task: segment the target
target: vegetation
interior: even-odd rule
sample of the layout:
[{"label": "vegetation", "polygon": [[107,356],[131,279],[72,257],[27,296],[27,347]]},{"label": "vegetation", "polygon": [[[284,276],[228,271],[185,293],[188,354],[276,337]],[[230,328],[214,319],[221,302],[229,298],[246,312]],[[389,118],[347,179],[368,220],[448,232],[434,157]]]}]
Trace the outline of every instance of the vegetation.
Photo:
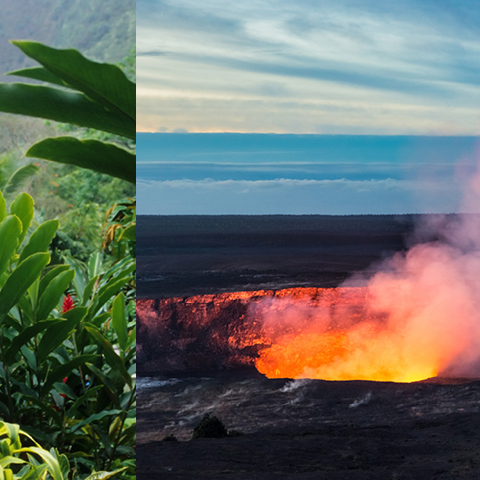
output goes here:
[{"label": "vegetation", "polygon": [[[0,197],[0,413],[6,423],[0,424],[0,463],[0,478],[108,478],[112,476],[130,478],[135,476],[136,335],[135,320],[135,230],[136,212],[134,195],[135,171],[135,86],[117,66],[91,62],[74,50],[57,50],[35,42],[14,42],[24,53],[39,62],[41,66],[17,71],[16,75],[42,81],[49,85],[0,84],[0,111],[69,123],[61,128],[63,136],[21,139],[0,158],[0,184],[4,192]],[[18,165],[11,154],[29,140],[38,141],[28,149],[26,156],[62,163],[35,162]],[[55,124],[46,124],[45,128],[59,134]],[[23,448],[20,443],[21,434],[29,446]],[[34,195],[24,192],[16,193],[25,187]],[[119,201],[119,193],[128,197]]]},{"label": "vegetation", "polygon": [[36,39],[41,42],[58,48],[73,47],[83,52],[88,57],[101,61],[118,62],[127,55],[135,42],[136,10],[135,0],[90,0],[86,2],[78,0],[26,0],[18,2],[7,0],[0,0],[1,13],[0,20],[0,45],[2,45],[2,54],[0,58],[0,73],[24,67],[32,62],[7,44],[10,38],[27,39]]}]

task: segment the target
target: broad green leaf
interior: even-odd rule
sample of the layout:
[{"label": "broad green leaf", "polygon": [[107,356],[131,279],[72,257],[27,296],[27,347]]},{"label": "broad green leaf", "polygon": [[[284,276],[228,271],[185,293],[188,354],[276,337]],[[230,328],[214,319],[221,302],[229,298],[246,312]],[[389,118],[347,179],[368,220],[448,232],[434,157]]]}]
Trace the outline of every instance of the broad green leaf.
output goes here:
[{"label": "broad green leaf", "polygon": [[21,354],[23,355],[25,359],[27,364],[32,372],[36,372],[38,364],[37,363],[35,353],[33,349],[26,345],[23,345],[20,349]]},{"label": "broad green leaf", "polygon": [[86,305],[86,304],[90,297],[92,293],[96,283],[98,279],[98,276],[96,276],[91,279],[85,287],[83,291],[82,305]]},{"label": "broad green leaf", "polygon": [[95,421],[100,420],[106,417],[111,416],[116,416],[122,413],[122,411],[117,409],[111,409],[113,410],[109,410],[94,414],[91,415],[85,419],[80,422],[76,423],[71,429],[72,432],[78,429]]},{"label": "broad green leaf", "polygon": [[28,288],[40,274],[43,268],[47,265],[50,260],[50,255],[47,253],[37,253],[30,256],[18,265],[8,278],[0,292],[0,322],[3,318],[18,301],[21,296],[26,292]]},{"label": "broad green leaf", "polygon": [[132,388],[132,381],[131,377],[125,367],[123,360],[117,354],[108,340],[104,337],[100,331],[93,327],[85,326],[86,329],[90,334],[98,345],[102,347],[105,358],[107,362],[113,370],[118,371],[127,385]]},{"label": "broad green leaf", "polygon": [[22,69],[9,72],[5,75],[18,76],[41,81],[57,85],[64,87],[67,87],[66,83],[64,82],[58,77],[48,70],[42,67],[31,67]]},{"label": "broad green leaf", "polygon": [[14,338],[9,348],[5,353],[5,360],[7,364],[10,364],[21,347],[28,344],[31,339],[49,327],[59,322],[61,320],[56,319],[54,320],[50,320],[39,322],[26,328],[18,335]]},{"label": "broad green leaf", "polygon": [[20,433],[20,429],[19,425],[5,422],[4,424],[5,428],[8,433],[7,434],[10,439],[12,444],[16,443]]},{"label": "broad green leaf", "polygon": [[64,317],[70,316],[69,317],[46,330],[37,348],[37,360],[39,364],[43,362],[48,355],[68,338],[84,316],[86,311],[85,307],[77,307],[63,314]]},{"label": "broad green leaf", "polygon": [[136,107],[136,85],[130,81],[119,67],[114,65],[94,62],[85,58],[76,49],[60,50],[52,48],[37,42],[27,41],[13,41],[12,43],[18,47],[27,55],[39,62],[48,70],[71,86],[86,94],[91,99],[102,104],[108,109],[117,113],[132,121],[135,129]]},{"label": "broad green leaf", "polygon": [[44,275],[40,281],[39,288],[39,295],[41,296],[48,285],[56,276],[65,271],[69,270],[69,265],[60,265],[55,267],[50,270]]},{"label": "broad green leaf", "polygon": [[13,194],[26,180],[39,171],[39,167],[32,163],[30,163],[19,168],[12,174],[3,188],[3,192],[7,195]]},{"label": "broad green leaf", "polygon": [[104,131],[133,139],[136,137],[135,126],[131,121],[122,118],[86,97],[84,94],[45,86],[15,83],[0,84],[0,111],[16,114],[37,117]]},{"label": "broad green leaf", "polygon": [[26,463],[26,461],[16,457],[12,456],[6,456],[0,459],[0,466],[5,467],[3,468],[7,467],[12,464],[22,464]]},{"label": "broad green leaf", "polygon": [[19,263],[30,255],[34,253],[47,251],[49,246],[54,238],[59,226],[58,220],[50,220],[41,224],[33,233],[30,237],[27,243],[20,254]]},{"label": "broad green leaf", "polygon": [[25,154],[28,157],[34,157],[90,169],[134,183],[136,182],[136,156],[130,152],[113,144],[101,142],[96,140],[82,140],[72,137],[57,137],[53,138],[48,138],[33,145]]},{"label": "broad green leaf", "polygon": [[122,233],[119,239],[120,240],[124,239],[134,241],[136,240],[136,226],[137,225],[133,224],[127,227]]},{"label": "broad green leaf", "polygon": [[12,203],[10,208],[11,214],[17,215],[21,221],[23,226],[23,230],[19,238],[19,244],[23,241],[34,216],[34,203],[33,199],[28,193],[22,192],[17,195]]},{"label": "broad green leaf", "polygon": [[127,318],[125,310],[125,297],[123,293],[117,295],[112,304],[112,324],[117,336],[120,347],[124,352],[127,345],[128,336],[127,327]]},{"label": "broad green leaf", "polygon": [[127,467],[122,467],[124,468],[120,469],[110,472],[102,471],[93,473],[86,478],[85,480],[104,480],[112,477],[125,470],[126,470]]},{"label": "broad green leaf", "polygon": [[5,199],[1,191],[0,192],[0,222],[4,220],[8,213],[7,211],[7,207]]},{"label": "broad green leaf", "polygon": [[91,279],[98,276],[100,274],[102,263],[102,256],[100,252],[95,252],[90,256],[89,260],[88,267],[89,278]]},{"label": "broad green leaf", "polygon": [[19,241],[18,240],[23,228],[21,221],[16,215],[9,215],[3,219],[3,220],[0,224],[0,276],[5,272],[13,255],[15,252]]},{"label": "broad green leaf", "polygon": [[18,450],[18,452],[33,453],[41,457],[43,461],[47,464],[47,469],[53,477],[53,480],[64,480],[63,474],[62,474],[59,463],[53,455],[49,452],[41,448],[37,447],[30,447],[28,448],[22,448]]},{"label": "broad green leaf", "polygon": [[85,355],[80,355],[72,360],[55,368],[55,369],[51,371],[49,376],[43,387],[43,392],[49,392],[51,389],[54,383],[62,380],[67,376],[71,374],[73,370],[81,366],[86,363],[95,361],[99,356],[95,354],[83,354]]},{"label": "broad green leaf", "polygon": [[120,278],[115,281],[111,281],[106,285],[102,286],[98,291],[93,304],[90,308],[88,313],[88,317],[92,318],[106,302],[122,288],[131,278],[131,276],[125,276]]},{"label": "broad green leaf", "polygon": [[85,278],[87,273],[83,263],[75,259],[69,255],[63,255],[62,257],[66,264],[70,265],[75,272],[75,276],[73,282],[73,286],[76,292],[78,299],[83,299],[86,281]]},{"label": "broad green leaf", "polygon": [[62,295],[74,278],[75,274],[74,270],[68,270],[61,273],[51,280],[47,287],[45,289],[39,300],[36,312],[36,320],[43,320],[47,318],[50,313],[58,304]]}]

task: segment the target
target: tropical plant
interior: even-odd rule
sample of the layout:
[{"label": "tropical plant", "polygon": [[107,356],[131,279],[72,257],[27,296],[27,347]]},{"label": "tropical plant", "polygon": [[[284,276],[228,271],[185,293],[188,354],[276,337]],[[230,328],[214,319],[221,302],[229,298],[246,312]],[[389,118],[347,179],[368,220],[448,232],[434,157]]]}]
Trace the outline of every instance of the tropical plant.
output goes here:
[{"label": "tropical plant", "polygon": [[[53,220],[43,223],[24,241],[33,217],[33,199],[23,192],[15,198],[8,214],[4,198],[0,195],[0,274],[0,323],[2,330],[0,337],[0,413],[9,421],[22,424],[24,429],[46,443],[56,447],[91,470],[129,467],[130,474],[134,472],[135,418],[136,387],[133,378],[135,371],[135,322],[130,320],[132,313],[132,298],[128,303],[122,290],[133,282],[135,263],[131,257],[126,257],[103,270],[100,253],[92,256],[87,275],[82,272],[80,262],[71,260],[62,265],[49,265],[50,257],[48,249],[58,227],[58,222]],[[64,295],[69,290],[73,295]]]},{"label": "tropical plant", "polygon": [[[131,199],[116,206],[109,212],[105,227],[105,236],[113,229],[114,235],[107,248],[94,252],[86,263],[64,251],[50,250],[59,237],[58,220],[48,220],[34,229],[30,227],[34,214],[33,199],[23,192],[16,197],[8,211],[4,196],[0,198],[0,412],[7,421],[20,424],[24,431],[65,455],[82,476],[93,470],[123,469],[121,476],[132,477],[135,473],[135,413],[136,397],[135,374],[136,357],[135,308],[135,201]],[[30,85],[18,83],[0,85],[0,111],[39,117],[88,128],[80,137],[62,136],[43,140],[31,146],[26,155],[87,168],[135,183],[135,155],[132,149],[135,136],[135,87],[116,66],[91,62],[74,50],[57,50],[35,42],[13,42],[25,53],[43,66],[12,72],[17,75],[46,82],[51,85]]]},{"label": "tropical plant", "polygon": [[[124,137],[134,141],[136,136],[135,125],[135,84],[128,79],[118,66],[99,63],[87,59],[74,49],[64,50],[55,49],[36,42],[26,41],[14,41],[13,44],[20,48],[26,55],[39,62],[42,66],[18,70],[9,74],[45,82],[51,85],[34,85],[22,83],[0,84],[0,111],[43,118],[107,132]],[[91,139],[82,140],[69,136],[62,136],[43,140],[35,144],[27,151],[26,156],[51,160],[87,168],[135,183],[135,154],[114,144]]]},{"label": "tropical plant", "polygon": [[[75,479],[72,475],[70,463],[66,455],[59,454],[58,450],[54,449],[46,450],[30,435],[26,432],[20,429],[19,425],[4,422],[0,422],[0,478],[6,480],[23,479],[66,480],[69,478]],[[114,476],[124,469],[120,469],[112,472],[101,471],[90,474],[85,480],[103,480]],[[22,437],[31,445],[26,447],[22,445]]]}]

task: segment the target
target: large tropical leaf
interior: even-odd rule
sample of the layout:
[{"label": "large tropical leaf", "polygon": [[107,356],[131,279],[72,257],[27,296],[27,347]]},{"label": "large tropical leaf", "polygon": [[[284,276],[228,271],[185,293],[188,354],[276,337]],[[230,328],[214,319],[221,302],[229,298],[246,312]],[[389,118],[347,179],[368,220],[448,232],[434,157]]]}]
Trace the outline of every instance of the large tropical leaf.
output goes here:
[{"label": "large tropical leaf", "polygon": [[1,321],[8,312],[19,300],[22,295],[26,292],[28,288],[38,277],[43,269],[50,261],[50,255],[47,253],[37,253],[30,256],[18,265],[8,278],[0,291],[0,319]]},{"label": "large tropical leaf", "polygon": [[34,217],[34,202],[32,197],[26,192],[22,192],[17,195],[12,203],[10,207],[10,212],[18,217],[21,221],[23,226],[23,230],[18,241],[22,243]]},{"label": "large tropical leaf", "polygon": [[45,251],[47,251],[49,246],[53,239],[59,226],[58,220],[49,220],[41,224],[33,233],[30,237],[27,243],[20,254],[19,262],[23,261],[26,258],[34,253]]},{"label": "large tropical leaf", "polygon": [[43,67],[30,67],[28,68],[22,69],[14,71],[7,73],[7,75],[18,76],[31,79],[38,80],[44,82],[55,84],[63,87],[67,87],[69,86],[58,77],[48,70]]},{"label": "large tropical leaf", "polygon": [[15,251],[18,244],[18,239],[22,232],[23,227],[19,218],[15,215],[8,215],[0,224],[0,276],[5,272]]},{"label": "large tropical leaf", "polygon": [[10,113],[37,117],[99,130],[135,139],[135,125],[129,120],[123,118],[114,112],[108,110],[102,105],[91,100],[82,93],[43,86],[18,83],[0,84],[0,111]]},{"label": "large tropical leaf", "polygon": [[68,270],[61,273],[51,280],[39,299],[36,315],[36,320],[43,320],[47,318],[50,313],[56,306],[59,302],[61,297],[76,274],[73,270]]},{"label": "large tropical leaf", "polygon": [[78,307],[83,310],[76,315],[62,321],[47,329],[38,346],[37,351],[37,362],[40,363],[55,349],[63,343],[69,337],[83,317],[86,310],[84,307]]},{"label": "large tropical leaf", "polygon": [[20,186],[33,175],[39,171],[39,167],[34,164],[28,164],[19,168],[12,174],[3,188],[3,194],[8,195],[14,193]]},{"label": "large tropical leaf", "polygon": [[110,64],[94,62],[85,58],[76,49],[60,50],[49,47],[40,43],[29,41],[13,41],[12,43],[21,49],[25,54],[39,62],[49,71],[74,88],[84,93],[91,99],[104,105],[108,110],[116,112],[127,119],[131,120],[133,129],[135,129],[136,104],[135,100],[136,88],[134,83],[130,81],[119,67]]},{"label": "large tropical leaf", "polygon": [[26,156],[45,159],[91,169],[101,173],[107,174],[134,183],[136,182],[136,159],[135,155],[126,150],[115,145],[94,140],[79,140],[73,137],[58,137],[54,138],[48,138],[35,144],[27,151]]}]

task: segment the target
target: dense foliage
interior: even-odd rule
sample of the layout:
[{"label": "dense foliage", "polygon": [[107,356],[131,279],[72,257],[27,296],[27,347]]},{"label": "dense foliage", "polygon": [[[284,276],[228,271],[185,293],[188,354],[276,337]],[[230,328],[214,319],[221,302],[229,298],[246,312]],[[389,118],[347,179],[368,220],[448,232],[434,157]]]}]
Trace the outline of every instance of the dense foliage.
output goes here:
[{"label": "dense foliage", "polygon": [[[51,85],[0,84],[0,110],[57,121],[67,121],[74,125],[62,128],[70,135],[42,139],[29,148],[26,155],[62,163],[15,165],[8,156],[13,150],[7,151],[0,166],[0,191],[0,234],[0,414],[7,423],[3,424],[11,438],[5,439],[0,454],[0,469],[8,466],[17,477],[23,472],[34,478],[86,478],[94,471],[116,472],[117,476],[131,477],[135,475],[136,336],[135,319],[135,201],[134,197],[135,167],[135,87],[117,66],[91,62],[73,50],[56,50],[34,42],[16,42],[23,52],[40,62],[41,66],[16,72],[20,76],[48,81]],[[22,448],[17,444],[19,427],[30,441],[36,440],[51,451],[29,459],[29,465],[8,458],[19,458]],[[42,197],[36,208],[32,196],[25,192],[15,193],[26,185],[32,193]],[[61,468],[53,473],[50,467],[56,460]],[[109,478],[106,472],[93,478]],[[36,476],[41,468],[45,477]]]}]

